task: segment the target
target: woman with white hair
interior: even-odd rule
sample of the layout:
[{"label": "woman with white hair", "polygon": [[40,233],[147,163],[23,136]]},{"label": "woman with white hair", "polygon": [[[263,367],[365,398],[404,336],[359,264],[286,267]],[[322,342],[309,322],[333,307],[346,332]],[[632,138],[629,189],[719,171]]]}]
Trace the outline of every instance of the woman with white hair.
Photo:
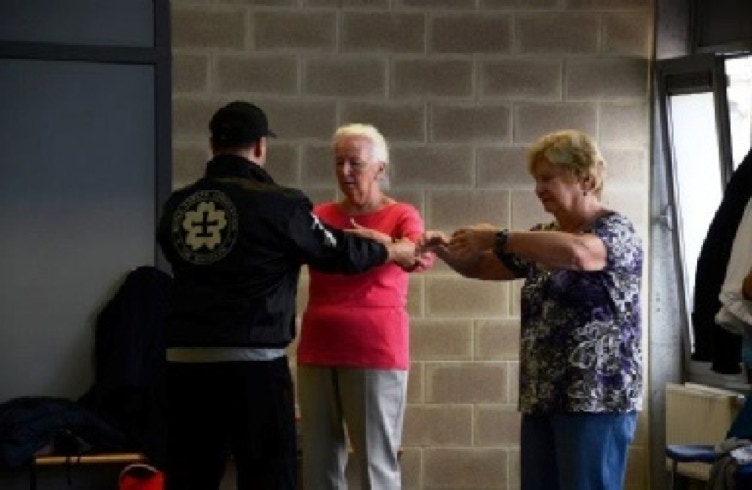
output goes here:
[{"label": "woman with white hair", "polygon": [[426,232],[420,245],[436,251],[437,255],[462,276],[484,280],[524,279],[521,295],[521,321],[519,386],[519,409],[522,413],[521,444],[521,490],[622,490],[629,447],[642,401],[642,376],[640,298],[643,252],[640,240],[627,217],[606,207],[601,200],[605,170],[604,161],[594,139],[578,131],[568,130],[545,135],[533,144],[528,154],[527,167],[535,182],[535,192],[545,211],[553,215],[554,222],[538,224],[529,230],[507,230],[484,224],[465,227],[455,231],[450,237],[439,231]]},{"label": "woman with white hair", "polygon": [[[297,372],[303,455],[303,485],[308,490],[346,489],[345,472],[349,441],[359,465],[362,489],[398,490],[402,486],[398,454],[401,441],[409,365],[409,319],[407,311],[408,274],[426,269],[433,264],[433,254],[425,254],[409,268],[388,264],[357,275],[324,274],[309,267],[310,280],[308,305],[303,315],[297,358]],[[423,221],[415,207],[395,200],[384,193],[388,182],[389,157],[387,143],[379,131],[371,125],[351,124],[339,128],[334,135],[335,172],[343,200],[315,206],[314,213],[327,224],[387,243],[403,238],[418,242],[423,232]]]}]

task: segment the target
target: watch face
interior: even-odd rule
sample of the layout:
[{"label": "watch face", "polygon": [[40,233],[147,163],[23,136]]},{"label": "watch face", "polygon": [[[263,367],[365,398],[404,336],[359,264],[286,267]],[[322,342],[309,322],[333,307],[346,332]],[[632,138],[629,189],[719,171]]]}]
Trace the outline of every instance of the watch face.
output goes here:
[{"label": "watch face", "polygon": [[494,251],[498,254],[505,253],[506,244],[508,235],[508,230],[504,229],[496,233],[495,240],[495,244]]}]

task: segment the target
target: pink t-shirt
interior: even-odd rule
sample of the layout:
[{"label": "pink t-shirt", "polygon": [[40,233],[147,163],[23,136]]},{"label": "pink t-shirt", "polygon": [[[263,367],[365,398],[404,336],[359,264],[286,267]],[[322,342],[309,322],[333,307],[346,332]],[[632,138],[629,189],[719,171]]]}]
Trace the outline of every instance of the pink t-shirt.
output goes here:
[{"label": "pink t-shirt", "polygon": [[[376,267],[364,273],[352,275],[322,273],[309,268],[310,283],[308,304],[303,316],[297,359],[300,364],[386,369],[409,369],[409,319],[407,311],[408,272],[392,263]],[[359,225],[380,231],[396,238],[407,237],[416,242],[423,230],[423,222],[416,208],[406,203],[394,203],[376,212],[353,217]],[[331,226],[344,229],[351,228],[351,216],[344,214],[335,202],[315,206],[314,213]],[[432,265],[432,260],[425,267],[415,270],[422,270]]]}]

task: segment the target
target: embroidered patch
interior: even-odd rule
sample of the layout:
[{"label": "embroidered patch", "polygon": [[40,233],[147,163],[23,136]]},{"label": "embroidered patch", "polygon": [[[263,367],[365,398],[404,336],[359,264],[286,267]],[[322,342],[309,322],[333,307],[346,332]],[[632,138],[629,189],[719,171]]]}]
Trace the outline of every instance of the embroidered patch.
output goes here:
[{"label": "embroidered patch", "polygon": [[171,230],[174,245],[182,258],[187,261],[199,265],[211,264],[225,257],[232,249],[236,241],[238,232],[238,224],[237,211],[234,205],[227,195],[220,191],[212,190],[204,190],[192,194],[179,205],[173,217]]}]

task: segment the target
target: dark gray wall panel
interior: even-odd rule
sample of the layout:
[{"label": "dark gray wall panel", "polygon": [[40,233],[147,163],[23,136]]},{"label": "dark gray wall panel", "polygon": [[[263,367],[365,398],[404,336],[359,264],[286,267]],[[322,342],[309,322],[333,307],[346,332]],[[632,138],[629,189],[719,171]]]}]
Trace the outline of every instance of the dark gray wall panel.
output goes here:
[{"label": "dark gray wall panel", "polygon": [[133,46],[150,47],[154,45],[154,0],[68,0],[62,1],[52,0],[2,0],[0,8],[0,40],[22,42],[92,45]]},{"label": "dark gray wall panel", "polygon": [[0,295],[0,400],[22,395],[37,394],[77,397],[90,385],[92,372],[93,329],[94,317],[127,271],[137,266],[154,263],[155,179],[154,70],[152,66],[0,59],[0,218],[0,269],[3,274]]}]

